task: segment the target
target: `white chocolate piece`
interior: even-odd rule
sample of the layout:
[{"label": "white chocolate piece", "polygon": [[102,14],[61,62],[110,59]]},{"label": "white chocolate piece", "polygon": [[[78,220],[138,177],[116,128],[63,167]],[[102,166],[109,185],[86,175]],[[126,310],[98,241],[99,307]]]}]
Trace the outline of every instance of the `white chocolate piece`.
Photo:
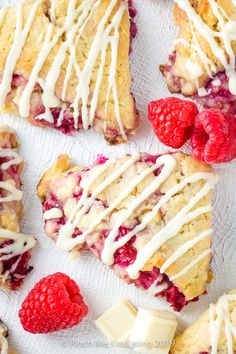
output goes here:
[{"label": "white chocolate piece", "polygon": [[137,314],[137,310],[126,298],[119,303],[109,309],[100,317],[95,321],[96,326],[98,327],[107,338],[108,340],[118,342],[123,342],[127,341],[130,335],[132,329],[134,325]]},{"label": "white chocolate piece", "polygon": [[[143,309],[139,308],[135,323],[131,333],[130,340],[131,344],[134,343],[135,350],[142,353],[157,354],[168,354],[172,343],[177,326],[177,322],[174,316],[170,312],[163,310],[159,310],[159,311]],[[135,343],[140,343],[140,347],[135,347]]]}]

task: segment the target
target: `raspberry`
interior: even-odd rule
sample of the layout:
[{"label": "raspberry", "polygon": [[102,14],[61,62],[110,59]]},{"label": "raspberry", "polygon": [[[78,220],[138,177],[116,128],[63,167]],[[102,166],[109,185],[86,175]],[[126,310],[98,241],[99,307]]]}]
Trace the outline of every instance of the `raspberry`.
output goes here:
[{"label": "raspberry", "polygon": [[210,164],[229,161],[236,157],[236,119],[232,116],[228,114],[225,114],[218,110],[214,109],[207,109],[198,114],[195,120],[195,125],[191,141],[193,152],[194,157],[199,160]]},{"label": "raspberry", "polygon": [[82,319],[88,314],[88,308],[84,302],[80,292],[80,290],[76,283],[65,274],[61,273],[55,273],[40,280],[30,292],[23,302],[19,314],[20,320],[23,327],[26,331],[33,333],[48,333],[64,329],[69,328],[80,323]]},{"label": "raspberry", "polygon": [[185,144],[185,143],[191,136],[193,129],[194,121],[195,117],[198,113],[197,106],[192,102],[183,100],[176,98],[166,98],[151,102],[148,107],[148,113],[149,119],[159,140],[166,145],[174,148],[178,148]]}]

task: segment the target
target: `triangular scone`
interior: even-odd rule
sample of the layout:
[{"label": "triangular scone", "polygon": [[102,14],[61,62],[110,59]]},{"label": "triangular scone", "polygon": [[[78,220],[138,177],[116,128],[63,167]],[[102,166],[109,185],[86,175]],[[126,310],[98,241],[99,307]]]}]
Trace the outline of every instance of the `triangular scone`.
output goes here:
[{"label": "triangular scone", "polygon": [[219,109],[235,114],[236,112],[236,81],[235,62],[236,50],[234,30],[236,25],[235,19],[236,13],[236,4],[234,0],[223,0],[219,1],[213,0],[175,0],[174,11],[174,18],[175,22],[180,29],[178,38],[175,41],[175,45],[173,53],[169,56],[169,64],[161,66],[161,70],[166,78],[169,90],[174,93],[178,92],[186,96],[190,96],[196,99],[206,108],[211,107]]},{"label": "triangular scone", "polygon": [[176,310],[180,310],[183,306],[205,292],[207,283],[210,279],[209,265],[211,258],[211,192],[217,180],[210,167],[197,161],[190,156],[180,153],[157,156],[152,156],[145,154],[127,155],[120,158],[108,159],[100,156],[92,167],[75,167],[70,164],[68,156],[61,156],[54,167],[44,174],[38,186],[38,194],[43,204],[46,233],[56,242],[59,248],[71,252],[75,252],[86,246],[106,264],[112,267],[118,275],[126,281],[147,290],[149,294],[165,298]]},{"label": "triangular scone", "polygon": [[8,331],[7,327],[3,324],[1,320],[0,321],[0,353],[7,354],[17,354],[17,353],[10,345],[9,347],[8,340]]},{"label": "triangular scone", "polygon": [[195,323],[188,328],[181,334],[174,339],[174,344],[171,349],[171,354],[224,354],[235,353],[236,349],[236,290],[231,291],[231,292],[221,296],[216,304],[211,304],[208,310],[205,311]]},{"label": "triangular scone", "polygon": [[23,161],[17,153],[18,144],[14,132],[8,127],[0,127],[0,206],[1,210],[0,221],[0,287],[15,290],[19,288],[25,277],[32,268],[28,266],[29,261],[31,257],[31,249],[35,246],[36,242],[34,238],[20,233],[20,221],[23,213],[22,200],[23,194],[21,190],[21,184],[20,177],[23,167]]},{"label": "triangular scone", "polygon": [[0,75],[1,79],[0,90],[0,109],[4,112],[14,112],[25,118],[29,118],[32,123],[41,126],[51,126],[67,134],[83,127],[87,129],[92,126],[97,130],[103,132],[105,137],[110,143],[114,143],[126,141],[127,135],[133,133],[137,126],[137,113],[131,91],[131,78],[129,70],[130,27],[129,8],[126,0],[34,0],[26,4],[0,10]]}]

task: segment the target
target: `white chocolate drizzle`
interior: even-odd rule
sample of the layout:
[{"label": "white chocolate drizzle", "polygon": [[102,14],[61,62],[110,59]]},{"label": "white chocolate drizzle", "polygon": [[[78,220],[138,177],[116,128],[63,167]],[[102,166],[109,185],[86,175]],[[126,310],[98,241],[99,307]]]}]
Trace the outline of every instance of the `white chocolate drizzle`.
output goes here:
[{"label": "white chocolate drizzle", "polygon": [[6,331],[7,333],[7,329],[0,321],[0,353],[3,354],[8,354],[8,342],[5,336]]},{"label": "white chocolate drizzle", "polygon": [[234,347],[233,343],[235,342],[236,338],[236,328],[235,323],[231,323],[231,319],[230,302],[236,302],[236,294],[225,294],[219,298],[217,304],[211,304],[209,310],[209,323],[211,343],[211,354],[217,354],[221,335],[225,335],[227,347],[227,354],[234,354]]},{"label": "white chocolate drizzle", "polygon": [[[147,290],[149,294],[150,295],[154,296],[166,289],[167,289],[169,285],[168,284],[167,282],[162,282],[164,276],[160,275],[158,277],[151,285]],[[161,282],[161,284],[157,284],[160,282]]]},{"label": "white chocolate drizzle", "polygon": [[1,168],[2,170],[6,170],[10,167],[14,165],[20,164],[22,162],[22,158],[12,149],[0,149],[0,157],[4,157],[9,158],[7,157],[13,158],[8,161],[4,163],[1,164]]},{"label": "white chocolate drizzle", "polygon": [[[191,47],[196,49],[196,51],[207,70],[209,77],[213,77],[211,74],[215,73],[216,69],[214,62],[207,57],[203,51],[194,31],[196,30],[208,43],[214,55],[220,62],[224,68],[229,80],[229,91],[234,95],[236,95],[236,83],[235,56],[232,45],[232,42],[236,40],[236,21],[231,20],[219,4],[214,0],[208,0],[211,9],[218,22],[217,31],[208,26],[192,6],[189,0],[174,0],[179,7],[187,14],[190,24],[193,37],[193,44]],[[200,87],[200,94],[203,94]],[[224,44],[222,48],[220,42]],[[234,0],[234,7],[236,5]]]},{"label": "white chocolate drizzle", "polygon": [[[101,257],[104,264],[111,265],[114,263],[114,255],[117,249],[123,246],[134,236],[145,229],[154,218],[160,210],[160,208],[170,201],[172,197],[183,190],[187,185],[196,183],[202,180],[206,180],[202,187],[190,201],[155,235],[151,238],[148,242],[138,253],[135,261],[126,269],[130,278],[135,279],[139,277],[139,272],[153,255],[157,251],[169,240],[177,235],[183,226],[201,215],[211,211],[211,205],[209,205],[192,210],[214,187],[217,182],[217,177],[211,173],[203,172],[196,173],[187,177],[171,188],[159,199],[157,203],[149,213],[145,214],[141,222],[137,225],[123,237],[117,240],[119,229],[130,217],[152,194],[156,192],[172,173],[176,166],[176,159],[171,155],[164,155],[156,159],[156,163],[147,168],[130,181],[128,187],[106,208],[100,213],[96,217],[82,234],[73,239],[73,234],[81,219],[89,210],[98,195],[108,187],[131,166],[139,160],[139,155],[127,158],[125,162],[115,167],[115,160],[110,159],[103,164],[95,167],[92,176],[82,181],[83,194],[72,211],[66,224],[62,226],[58,234],[57,243],[58,247],[69,252],[78,245],[83,243],[87,237],[93,232],[99,223],[112,213],[117,206],[148,176],[158,169],[162,168],[160,172],[155,178],[140,194],[131,201],[127,208],[121,214],[118,221],[113,225],[111,231],[105,239]],[[163,265],[160,270],[162,274],[179,258],[198,243],[211,234],[212,230],[208,229],[195,237],[193,240],[187,242],[177,250],[174,253]],[[212,251],[208,249],[198,256],[180,272],[172,277],[173,280],[181,277],[205,257]],[[89,191],[96,180],[112,165],[114,172],[103,180],[95,189],[90,196]]]},{"label": "white chocolate drizzle", "polygon": [[0,239],[7,240],[11,240],[14,242],[1,248],[0,249],[1,254],[5,254],[0,256],[0,261],[7,260],[8,260],[14,256],[16,256],[24,253],[28,251],[34,247],[36,243],[36,241],[33,237],[26,235],[22,233],[18,233],[5,229],[0,229]]},{"label": "white chocolate drizzle", "polygon": [[18,201],[22,200],[23,194],[23,192],[22,191],[18,189],[10,183],[9,182],[1,181],[0,184],[0,189],[4,189],[6,191],[10,193],[3,197],[0,197],[0,202],[7,202]]},{"label": "white chocolate drizzle", "polygon": [[[69,106],[73,108],[74,127],[78,130],[79,124],[80,110],[83,127],[87,129],[94,124],[99,94],[104,72],[108,48],[111,47],[111,63],[109,68],[108,83],[105,106],[105,129],[106,124],[108,105],[113,99],[116,120],[121,135],[126,141],[126,135],[123,126],[120,111],[116,77],[117,73],[117,64],[119,37],[119,28],[123,15],[127,9],[127,3],[122,1],[119,6],[114,12],[115,7],[119,4],[118,0],[112,0],[110,1],[104,14],[99,23],[86,59],[83,68],[80,68],[76,56],[77,46],[85,27],[92,16],[101,4],[101,0],[83,0],[77,9],[77,0],[69,0],[68,5],[66,18],[64,26],[61,28],[56,27],[55,0],[51,0],[50,17],[52,21],[48,25],[46,34],[41,48],[33,68],[26,86],[23,91],[19,100],[19,112],[22,117],[28,117],[30,113],[31,96],[37,82],[43,90],[42,101],[46,111],[34,118],[44,120],[50,123],[55,123],[50,108],[60,108],[61,111],[57,125],[60,126],[65,110],[56,94],[56,85],[60,75],[62,66],[68,55],[68,64],[66,68],[62,96],[62,100],[66,99],[67,88],[73,68],[78,81],[74,102]],[[0,85],[0,107],[4,106],[8,92],[10,92],[12,79],[16,63],[22,52],[41,0],[37,0],[33,6],[24,28],[22,28],[22,4],[17,7],[15,38],[7,58],[2,81]],[[56,45],[60,46],[45,80],[39,75],[51,51]],[[94,93],[91,95],[90,87],[95,66],[98,60],[100,60],[97,76],[94,85]],[[4,17],[4,11],[0,15],[0,24]],[[65,41],[61,40],[63,35],[67,35]]]},{"label": "white chocolate drizzle", "polygon": [[57,208],[53,208],[48,210],[44,213],[44,218],[45,220],[49,220],[53,219],[60,218],[63,216],[63,213],[61,209]]}]

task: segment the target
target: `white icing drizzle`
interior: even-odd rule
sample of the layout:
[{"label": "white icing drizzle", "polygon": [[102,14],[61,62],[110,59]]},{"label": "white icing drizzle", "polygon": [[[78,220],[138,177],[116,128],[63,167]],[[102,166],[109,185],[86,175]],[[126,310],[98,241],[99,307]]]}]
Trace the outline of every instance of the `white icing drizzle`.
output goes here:
[{"label": "white icing drizzle", "polygon": [[151,285],[147,290],[150,295],[154,296],[166,289],[167,289],[169,285],[167,284],[169,283],[164,282],[159,285],[156,284],[160,282],[161,282],[163,278],[162,274],[161,276],[160,274],[158,277]]},{"label": "white icing drizzle", "polygon": [[8,260],[14,256],[16,256],[24,253],[28,251],[34,247],[36,243],[36,240],[32,237],[28,235],[26,235],[22,233],[18,233],[5,229],[0,229],[0,240],[10,240],[14,241],[12,244],[4,246],[5,247],[0,248],[0,253],[4,253],[4,255],[0,256],[0,261],[7,260]]},{"label": "white icing drizzle", "polygon": [[8,354],[8,342],[5,336],[4,337],[4,333],[8,330],[7,329],[0,321],[0,353],[3,354]]},{"label": "white icing drizzle", "polygon": [[217,354],[221,335],[224,332],[226,338],[227,350],[228,354],[234,354],[233,342],[233,338],[236,339],[236,330],[235,323],[231,323],[231,319],[230,304],[231,301],[236,301],[236,294],[225,294],[219,298],[217,304],[211,304],[209,310],[209,323],[211,342],[211,354]]},{"label": "white icing drizzle", "polygon": [[47,210],[44,214],[44,218],[45,220],[49,220],[53,219],[60,218],[63,216],[63,213],[61,209],[57,208],[53,208],[49,210]]},{"label": "white icing drizzle", "polygon": [[22,158],[12,149],[0,149],[0,157],[12,157],[12,159],[6,162],[1,164],[1,168],[2,170],[6,170],[11,166],[16,164],[20,164],[22,162]]},{"label": "white icing drizzle", "polygon": [[[151,183],[136,197],[132,200],[127,209],[124,210],[106,238],[104,242],[104,247],[102,251],[101,258],[104,263],[110,265],[114,264],[114,254],[116,250],[124,245],[135,235],[144,230],[157,214],[162,206],[169,202],[171,198],[182,190],[189,184],[195,183],[205,179],[205,183],[198,193],[155,235],[149,241],[138,253],[135,262],[127,268],[129,277],[135,279],[139,276],[139,272],[145,265],[155,252],[161,248],[164,243],[176,236],[183,226],[194,219],[203,214],[211,211],[211,206],[199,207],[196,210],[192,211],[199,201],[207,195],[217,182],[217,178],[211,173],[199,172],[187,177],[167,191],[159,200],[152,210],[143,217],[142,221],[123,237],[116,241],[120,226],[124,225],[129,218],[141,205],[146,200],[166,181],[176,166],[176,159],[171,155],[164,155],[158,158],[155,164],[147,168],[134,178],[126,189],[104,210],[93,220],[89,226],[81,235],[76,238],[72,238],[74,232],[84,214],[89,211],[96,198],[103,190],[109,186],[131,166],[139,159],[139,155],[129,158],[117,167],[114,166],[114,172],[103,180],[101,184],[96,187],[91,196],[89,196],[89,191],[95,181],[110,167],[114,164],[114,160],[108,160],[102,165],[96,167],[90,177],[81,184],[83,188],[82,196],[73,210],[66,224],[61,227],[57,241],[57,245],[64,250],[70,251],[79,244],[83,243],[88,235],[91,234],[99,223],[107,217],[145,178],[159,168],[162,167],[161,171]],[[174,262],[192,247],[210,234],[213,231],[210,229],[205,231],[178,249],[163,265],[161,271],[163,272]],[[211,251],[207,249],[191,263],[178,274],[177,273],[176,278],[180,277],[207,255]]]},{"label": "white icing drizzle", "polygon": [[209,229],[205,231],[191,240],[187,242],[174,252],[171,257],[170,257],[165,261],[160,269],[160,273],[164,273],[166,270],[168,268],[178,259],[183,256],[186,252],[192,248],[199,242],[203,240],[208,236],[210,236],[213,230],[211,229]]},{"label": "white icing drizzle", "polygon": [[51,22],[55,25],[56,23],[56,14],[55,12],[56,0],[51,0],[51,6],[49,11],[50,15]]},{"label": "white icing drizzle", "polygon": [[2,79],[0,86],[0,108],[3,108],[6,100],[7,95],[11,90],[11,84],[15,67],[18,60],[21,54],[31,27],[36,13],[41,1],[42,0],[36,0],[34,4],[32,5],[32,9],[27,19],[24,29],[22,31],[22,23],[23,19],[22,12],[22,4],[19,4],[16,9],[16,28],[15,32],[14,41],[11,47],[6,61]]},{"label": "white icing drizzle", "polygon": [[0,197],[0,202],[5,202],[18,201],[22,200],[23,194],[24,193],[20,190],[16,189],[17,188],[8,182],[2,181],[0,183],[0,189],[3,189],[9,192],[9,194],[4,197]]},{"label": "white icing drizzle", "polygon": [[[126,141],[126,135],[124,130],[120,113],[116,79],[119,36],[119,28],[124,12],[127,11],[127,4],[122,1],[119,7],[114,13],[118,0],[111,0],[105,12],[98,25],[93,41],[83,68],[81,68],[77,62],[76,54],[77,46],[86,25],[101,4],[101,0],[84,0],[76,9],[77,0],[70,0],[68,4],[66,20],[64,26],[58,30],[54,25],[56,21],[55,8],[56,3],[55,0],[51,0],[50,16],[52,23],[48,24],[47,32],[43,44],[31,73],[27,84],[19,100],[19,112],[22,117],[28,117],[30,113],[30,103],[33,90],[38,81],[43,90],[42,99],[46,112],[34,118],[41,120],[45,120],[50,123],[55,123],[50,109],[54,107],[61,108],[59,99],[56,97],[55,88],[61,72],[61,68],[67,55],[69,56],[68,64],[66,69],[62,95],[62,100],[66,99],[67,86],[71,76],[72,70],[74,68],[78,81],[75,98],[71,106],[73,109],[74,126],[77,130],[79,123],[80,108],[81,108],[83,128],[88,129],[94,122],[98,101],[99,92],[103,76],[106,60],[107,50],[110,45],[111,49],[111,61],[108,78],[108,85],[105,106],[105,125],[108,105],[111,100],[111,94],[114,101],[114,106],[117,123],[122,136]],[[22,5],[17,6],[17,21],[14,41],[9,53],[5,67],[2,83],[0,86],[0,108],[5,104],[7,94],[10,92],[12,78],[17,61],[20,56],[41,0],[37,0],[33,6],[24,29],[22,29]],[[66,34],[66,40],[60,44],[58,51],[45,80],[40,77],[40,73],[47,58],[53,48],[57,45],[63,34]],[[98,59],[100,60],[97,76],[94,85],[94,91],[91,98],[90,86],[94,69]],[[62,108],[58,122],[58,127],[61,123],[65,108]],[[111,21],[107,21],[112,16]]]},{"label": "white icing drizzle", "polygon": [[[210,28],[196,12],[192,6],[189,0],[174,0],[183,11],[185,11],[189,19],[190,23],[206,41],[207,41],[215,56],[222,64],[229,79],[229,90],[232,94],[236,95],[236,82],[235,59],[235,55],[232,46],[232,41],[236,41],[236,21],[231,20],[224,11],[215,0],[208,0],[214,15],[217,19],[218,23],[219,31],[216,31]],[[213,62],[211,60],[211,64],[209,67],[209,60],[210,59],[206,60],[205,56],[200,56],[205,66],[209,68],[213,73],[215,67]],[[194,46],[198,48],[197,51],[198,54],[202,53],[201,46],[195,35],[194,40]],[[219,39],[223,42],[224,48],[221,48],[218,39]],[[193,29],[191,33],[194,33]]]},{"label": "white icing drizzle", "polygon": [[212,252],[212,250],[210,249],[206,249],[206,250],[202,252],[199,256],[186,266],[178,273],[173,276],[169,277],[169,280],[172,281],[176,280],[176,279],[180,278],[184,275],[192,268],[196,265],[203,259],[207,256],[211,254]]}]

